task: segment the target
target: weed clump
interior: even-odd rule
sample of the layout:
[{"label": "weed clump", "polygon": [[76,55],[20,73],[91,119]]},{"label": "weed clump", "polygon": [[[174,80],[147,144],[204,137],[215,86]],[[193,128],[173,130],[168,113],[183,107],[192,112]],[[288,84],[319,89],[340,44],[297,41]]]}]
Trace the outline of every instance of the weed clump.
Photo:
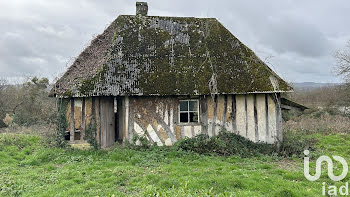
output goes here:
[{"label": "weed clump", "polygon": [[287,130],[283,132],[283,142],[282,142],[278,152],[279,155],[285,157],[295,157],[293,156],[299,157],[303,157],[303,151],[306,150],[314,151],[316,149],[315,145],[317,141],[315,138],[310,135],[307,135],[307,132],[305,132],[298,130]]},{"label": "weed clump", "polygon": [[314,150],[314,145],[316,141],[312,138],[304,137],[303,133],[293,132],[285,132],[283,142],[281,142],[277,149],[277,144],[269,144],[261,142],[253,142],[246,138],[233,133],[230,133],[226,131],[221,131],[218,135],[210,137],[205,134],[201,134],[196,136],[192,138],[186,138],[177,142],[174,147],[178,150],[181,150],[193,152],[201,154],[214,154],[226,156],[233,155],[238,155],[242,157],[247,157],[261,155],[277,155],[281,157],[294,157],[292,156],[302,157],[303,152],[305,149]]},{"label": "weed clump", "polygon": [[192,138],[186,138],[176,143],[175,146],[177,149],[182,150],[194,152],[201,154],[210,154],[212,153],[225,156],[232,155],[238,155],[244,157],[253,156],[261,154],[269,154],[273,153],[274,145],[263,143],[255,143],[246,138],[233,133],[230,133],[225,131],[221,131],[218,135],[211,137],[205,134],[201,134],[196,136]]}]

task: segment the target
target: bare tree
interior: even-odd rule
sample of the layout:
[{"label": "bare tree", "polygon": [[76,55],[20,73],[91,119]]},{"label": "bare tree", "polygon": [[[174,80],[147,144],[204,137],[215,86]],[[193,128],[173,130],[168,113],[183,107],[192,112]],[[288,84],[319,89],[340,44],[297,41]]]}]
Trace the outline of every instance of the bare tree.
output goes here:
[{"label": "bare tree", "polygon": [[336,72],[338,75],[343,77],[348,84],[350,81],[350,41],[349,41],[344,49],[340,50],[336,52],[335,57],[337,61],[336,70]]}]

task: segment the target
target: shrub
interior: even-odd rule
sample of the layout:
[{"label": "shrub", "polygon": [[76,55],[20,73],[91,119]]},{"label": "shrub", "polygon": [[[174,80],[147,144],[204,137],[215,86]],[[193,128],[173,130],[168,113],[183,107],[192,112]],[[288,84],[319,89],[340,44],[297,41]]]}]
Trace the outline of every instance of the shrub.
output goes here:
[{"label": "shrub", "polygon": [[278,155],[284,157],[291,157],[295,156],[299,157],[303,157],[303,151],[307,149],[310,150],[315,150],[315,147],[316,139],[309,135],[308,136],[308,131],[294,130],[285,130],[283,133],[283,140],[280,145]]},{"label": "shrub", "polygon": [[332,110],[306,110],[302,116],[296,117],[285,122],[283,126],[284,130],[290,130],[294,131],[303,132],[307,134],[316,133],[328,134],[333,133],[348,133],[350,126],[350,118],[342,115],[331,115],[336,112],[329,112]]},{"label": "shrub", "polygon": [[218,135],[211,137],[207,135],[203,134],[198,135],[192,138],[186,138],[177,142],[175,145],[176,148],[182,150],[194,152],[201,154],[207,154],[214,153],[220,155],[239,155],[243,157],[252,156],[262,154],[271,154],[274,152],[275,146],[264,143],[255,143],[239,135],[222,130]]},{"label": "shrub", "polygon": [[302,115],[302,112],[295,110],[282,110],[282,119],[285,121],[292,120]]},{"label": "shrub", "polygon": [[150,148],[151,144],[145,135],[140,136],[138,135],[134,135],[132,139],[132,144],[130,145],[134,147],[132,148],[141,149],[146,149]]},{"label": "shrub", "polygon": [[90,145],[92,147],[96,150],[97,150],[101,147],[100,146],[96,139],[96,135],[97,127],[95,118],[92,118],[89,124],[87,130],[86,128],[86,133],[85,140],[87,140],[87,141]]},{"label": "shrub", "polygon": [[68,126],[68,123],[66,118],[65,115],[67,108],[68,103],[62,99],[61,98],[58,102],[58,111],[56,125],[56,132],[54,136],[52,138],[52,142],[48,142],[54,146],[60,147],[64,147],[68,144],[67,143],[64,138],[65,137],[65,133]]},{"label": "shrub", "polygon": [[208,135],[202,134],[196,136],[192,138],[186,138],[177,142],[174,147],[178,150],[190,151],[201,154],[210,154],[212,153],[225,156],[232,155],[238,155],[242,157],[256,156],[261,154],[268,155],[278,155],[281,157],[291,157],[293,156],[302,157],[303,152],[305,149],[314,150],[314,146],[315,140],[301,132],[288,131],[284,132],[284,139],[277,148],[277,144],[268,144],[259,142],[257,143],[253,142],[246,138],[236,134],[227,132],[223,130],[217,136],[209,137]]}]

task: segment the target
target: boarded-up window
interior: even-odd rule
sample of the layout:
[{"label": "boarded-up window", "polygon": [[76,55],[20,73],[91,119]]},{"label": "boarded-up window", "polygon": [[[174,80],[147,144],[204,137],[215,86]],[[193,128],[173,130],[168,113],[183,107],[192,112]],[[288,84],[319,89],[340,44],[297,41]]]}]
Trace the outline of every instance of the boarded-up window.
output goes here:
[{"label": "boarded-up window", "polygon": [[182,100],[180,101],[179,112],[180,113],[179,115],[180,123],[189,123],[193,122],[197,123],[199,120],[199,104],[198,100]]}]

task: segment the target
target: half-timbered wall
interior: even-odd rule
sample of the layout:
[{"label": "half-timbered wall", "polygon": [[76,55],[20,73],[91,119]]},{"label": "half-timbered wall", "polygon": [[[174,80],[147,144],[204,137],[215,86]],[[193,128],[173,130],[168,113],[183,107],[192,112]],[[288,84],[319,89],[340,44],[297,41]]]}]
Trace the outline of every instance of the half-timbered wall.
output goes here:
[{"label": "half-timbered wall", "polygon": [[281,113],[279,105],[279,94],[249,94],[245,95],[220,95],[215,97],[207,96],[203,96],[197,97],[200,103],[199,116],[199,123],[180,123],[178,113],[179,101],[187,98],[175,97],[129,97],[128,140],[131,140],[133,135],[145,135],[150,142],[160,145],[172,145],[178,140],[188,137],[192,137],[201,133],[207,134],[210,136],[216,135],[222,130],[235,133],[245,137],[255,142],[261,142],[274,143],[282,139],[281,122]]},{"label": "half-timbered wall", "polygon": [[[279,105],[280,98],[278,94],[247,94],[243,95],[229,95],[205,96],[191,97],[190,99],[198,99],[199,105],[199,123],[180,123],[179,118],[179,101],[189,99],[189,97],[181,97],[169,96],[165,97],[155,96],[141,96],[119,97],[116,104],[113,97],[105,97],[73,98],[69,103],[66,116],[69,124],[67,129],[71,135],[71,141],[79,140],[83,140],[85,132],[94,115],[96,123],[96,140],[100,143],[102,148],[112,146],[116,140],[127,140],[131,141],[135,135],[144,136],[152,143],[155,143],[160,146],[164,145],[168,146],[172,145],[177,141],[186,137],[192,137],[202,133],[211,136],[216,135],[222,130],[235,133],[245,137],[255,142],[261,142],[274,143],[282,139],[281,112]],[[118,109],[118,114],[115,116],[114,109]],[[117,126],[118,132],[115,132]],[[81,135],[77,135],[78,131]]]}]

